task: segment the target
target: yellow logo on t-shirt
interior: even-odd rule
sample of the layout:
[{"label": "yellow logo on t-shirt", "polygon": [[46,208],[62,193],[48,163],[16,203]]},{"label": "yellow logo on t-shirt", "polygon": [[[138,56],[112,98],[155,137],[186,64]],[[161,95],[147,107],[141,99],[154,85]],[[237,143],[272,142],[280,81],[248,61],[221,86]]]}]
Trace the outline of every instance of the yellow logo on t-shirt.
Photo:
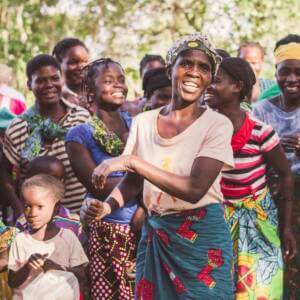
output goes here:
[{"label": "yellow logo on t-shirt", "polygon": [[162,162],[162,169],[166,171],[170,171],[171,168],[170,167],[171,157],[168,156],[164,158]]}]

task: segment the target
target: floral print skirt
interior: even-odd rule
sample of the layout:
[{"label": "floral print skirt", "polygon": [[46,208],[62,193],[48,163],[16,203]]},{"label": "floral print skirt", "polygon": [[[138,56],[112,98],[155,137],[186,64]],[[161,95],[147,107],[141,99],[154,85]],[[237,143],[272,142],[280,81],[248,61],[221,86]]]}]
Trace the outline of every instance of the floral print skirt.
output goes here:
[{"label": "floral print skirt", "polygon": [[231,234],[233,242],[235,269],[235,292],[237,300],[278,300],[282,299],[283,291],[283,261],[280,241],[278,227],[278,220],[277,209],[270,195],[268,189],[265,189],[261,195],[256,199],[249,199],[226,205],[225,211],[225,215],[231,229]]}]

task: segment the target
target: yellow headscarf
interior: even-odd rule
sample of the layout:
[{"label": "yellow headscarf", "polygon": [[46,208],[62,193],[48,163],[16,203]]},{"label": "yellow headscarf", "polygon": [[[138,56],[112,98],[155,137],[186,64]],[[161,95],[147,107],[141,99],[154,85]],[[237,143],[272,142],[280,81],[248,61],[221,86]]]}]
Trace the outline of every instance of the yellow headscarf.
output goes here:
[{"label": "yellow headscarf", "polygon": [[282,62],[282,61],[291,59],[296,60],[300,60],[300,43],[297,43],[293,42],[288,44],[279,46],[274,53],[276,65]]}]

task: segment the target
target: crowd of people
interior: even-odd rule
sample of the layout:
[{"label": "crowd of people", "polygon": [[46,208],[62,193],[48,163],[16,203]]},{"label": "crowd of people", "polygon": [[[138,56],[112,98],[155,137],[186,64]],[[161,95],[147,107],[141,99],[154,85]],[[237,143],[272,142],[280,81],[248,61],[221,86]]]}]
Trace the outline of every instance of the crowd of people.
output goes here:
[{"label": "crowd of people", "polygon": [[25,97],[11,87],[11,68],[0,64],[0,195],[0,299],[55,299],[144,300],[183,299],[261,300],[300,299],[300,35],[290,34],[275,43],[275,79],[260,78],[265,55],[263,47],[257,42],[247,42],[239,47],[236,56],[232,56],[224,49],[216,49],[204,34],[194,33],[177,40],[170,48],[165,60],[159,55],[146,54],[140,63],[140,75],[144,94],[131,102],[127,100],[126,74],[121,64],[107,57],[90,62],[89,48],[77,38],[65,38],[56,44],[51,55],[40,54],[31,58],[26,65],[27,85],[35,99],[33,106],[26,109]]}]

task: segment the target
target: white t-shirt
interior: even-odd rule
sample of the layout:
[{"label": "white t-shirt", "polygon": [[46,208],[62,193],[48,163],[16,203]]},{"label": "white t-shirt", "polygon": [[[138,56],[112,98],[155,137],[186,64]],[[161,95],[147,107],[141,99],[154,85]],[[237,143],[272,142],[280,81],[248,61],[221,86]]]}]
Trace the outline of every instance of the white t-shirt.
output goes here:
[{"label": "white t-shirt", "polygon": [[[10,249],[8,267],[10,270],[17,271],[26,263],[31,255],[36,253],[43,254],[48,254],[47,258],[60,265],[66,267],[74,267],[88,263],[88,259],[76,235],[70,230],[61,228],[58,234],[54,237],[46,241],[40,241],[35,239],[26,231],[19,233],[13,242]],[[26,281],[18,288],[13,290],[15,300],[20,299],[35,299],[37,291],[41,295],[38,299],[40,300],[45,299],[62,299],[55,296],[59,290],[61,297],[61,292],[65,293],[63,299],[67,300],[76,299],[79,294],[79,288],[77,279],[72,273],[68,272],[52,270],[45,273],[33,270],[29,275]],[[53,292],[49,294],[52,286]],[[69,288],[71,284],[72,289]],[[35,298],[32,298],[33,294]]]},{"label": "white t-shirt", "polygon": [[[204,113],[187,128],[184,131],[170,139],[162,138],[159,134],[157,128],[157,121],[159,113],[162,108],[142,113],[133,120],[126,146],[123,154],[133,154],[160,168],[178,175],[189,176],[195,159],[199,157],[209,157],[224,162],[223,170],[230,169],[234,166],[231,142],[233,131],[233,126],[228,118],[214,111],[207,107]],[[195,204],[190,203],[174,197],[164,192],[146,180],[144,182],[143,198],[146,206],[150,211],[155,211],[161,214],[168,214],[205,206],[212,203],[219,203],[223,201],[220,185],[221,172],[204,197]]]}]

